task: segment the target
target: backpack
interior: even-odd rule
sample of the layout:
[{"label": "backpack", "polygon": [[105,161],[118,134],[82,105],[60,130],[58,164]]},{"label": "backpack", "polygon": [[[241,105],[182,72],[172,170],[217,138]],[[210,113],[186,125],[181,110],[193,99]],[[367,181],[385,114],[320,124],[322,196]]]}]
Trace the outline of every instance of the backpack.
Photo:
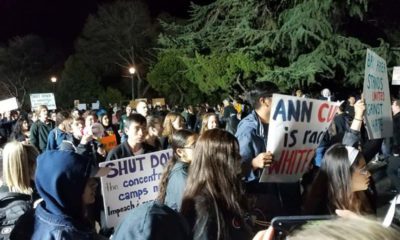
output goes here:
[{"label": "backpack", "polygon": [[10,234],[14,227],[17,220],[27,211],[32,208],[31,196],[24,194],[12,192],[5,192],[0,194],[0,240],[5,240],[10,238]]}]

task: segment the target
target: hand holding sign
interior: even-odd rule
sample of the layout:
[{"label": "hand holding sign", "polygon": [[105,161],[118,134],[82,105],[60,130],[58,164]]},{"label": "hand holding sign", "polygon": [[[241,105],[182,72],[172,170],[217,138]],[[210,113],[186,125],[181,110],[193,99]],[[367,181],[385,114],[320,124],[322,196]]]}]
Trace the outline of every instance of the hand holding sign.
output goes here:
[{"label": "hand holding sign", "polygon": [[265,153],[260,153],[257,157],[252,160],[252,165],[254,169],[268,167],[272,164],[273,160],[273,154],[269,151]]},{"label": "hand holding sign", "polygon": [[363,118],[364,113],[366,108],[365,104],[365,100],[363,98],[363,97],[355,103],[354,107],[355,115],[355,119],[359,119],[362,120]]}]

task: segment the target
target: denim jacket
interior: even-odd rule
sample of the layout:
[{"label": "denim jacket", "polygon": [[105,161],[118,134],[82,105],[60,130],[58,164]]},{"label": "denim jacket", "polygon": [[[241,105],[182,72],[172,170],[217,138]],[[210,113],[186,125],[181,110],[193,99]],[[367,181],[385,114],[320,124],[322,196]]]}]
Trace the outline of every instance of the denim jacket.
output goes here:
[{"label": "denim jacket", "polygon": [[235,135],[238,140],[240,148],[240,154],[242,158],[242,162],[243,174],[246,181],[252,181],[259,177],[259,170],[253,171],[251,163],[254,158],[259,154],[266,151],[267,138],[268,134],[268,125],[262,123],[254,109],[250,114],[240,121]]}]

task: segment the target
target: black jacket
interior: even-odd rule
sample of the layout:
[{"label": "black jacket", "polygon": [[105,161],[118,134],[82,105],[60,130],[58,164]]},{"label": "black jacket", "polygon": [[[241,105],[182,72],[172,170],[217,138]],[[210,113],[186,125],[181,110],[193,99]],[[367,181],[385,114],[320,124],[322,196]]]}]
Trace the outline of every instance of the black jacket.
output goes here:
[{"label": "black jacket", "polygon": [[[181,212],[187,221],[192,230],[193,238],[195,240],[222,239],[231,240],[241,240],[252,239],[254,235],[247,223],[248,221],[238,214],[227,209],[225,205],[217,202],[219,200],[213,201],[206,193],[195,197],[194,199],[186,199],[182,206]],[[220,217],[225,231],[222,231],[222,236],[218,237],[218,229],[217,212]]]},{"label": "black jacket", "polygon": [[[106,161],[109,161],[123,158],[130,157],[134,156],[129,145],[127,141],[125,141],[110,151],[108,155],[107,156]],[[144,150],[144,154],[153,152],[157,151],[157,149],[150,145],[146,143],[142,143],[142,146]]]}]

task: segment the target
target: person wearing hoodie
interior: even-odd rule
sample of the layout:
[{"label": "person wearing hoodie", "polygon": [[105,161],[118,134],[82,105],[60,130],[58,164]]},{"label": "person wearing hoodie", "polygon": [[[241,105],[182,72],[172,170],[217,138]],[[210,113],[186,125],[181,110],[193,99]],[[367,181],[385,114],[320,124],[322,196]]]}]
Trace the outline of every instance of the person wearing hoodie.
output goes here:
[{"label": "person wearing hoodie", "polygon": [[94,226],[87,220],[87,213],[86,208],[95,201],[97,183],[93,177],[105,176],[108,172],[108,168],[101,168],[95,167],[90,159],[82,155],[69,151],[47,151],[38,157],[37,163],[35,183],[38,191],[43,200],[33,212],[23,215],[16,225],[11,235],[11,239],[53,240],[76,239],[86,240],[99,239],[104,239],[95,232]]}]

